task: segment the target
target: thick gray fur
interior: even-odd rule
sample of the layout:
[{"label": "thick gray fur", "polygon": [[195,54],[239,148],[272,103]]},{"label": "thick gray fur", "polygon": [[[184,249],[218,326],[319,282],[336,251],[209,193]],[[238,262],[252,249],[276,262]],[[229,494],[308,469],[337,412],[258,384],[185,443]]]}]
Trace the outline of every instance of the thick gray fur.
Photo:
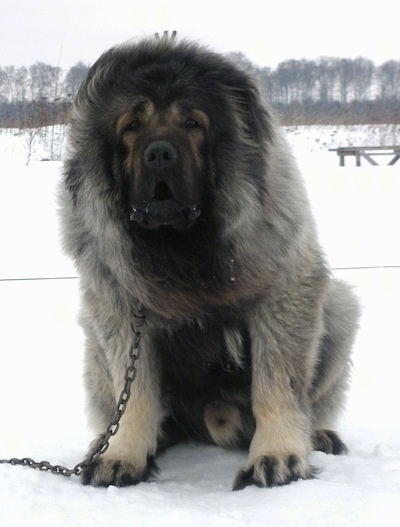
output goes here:
[{"label": "thick gray fur", "polygon": [[[289,149],[250,78],[225,59],[191,43],[163,39],[126,45],[107,52],[92,68],[77,97],[70,126],[64,178],[59,194],[62,233],[65,250],[74,260],[80,276],[82,299],[81,323],[86,335],[85,384],[90,422],[99,435],[113,418],[123,381],[132,338],[131,323],[138,306],[144,306],[147,322],[138,372],[118,434],[111,439],[109,450],[91,467],[85,470],[83,482],[94,485],[130,485],[153,478],[156,472],[154,459],[159,449],[182,437],[197,439],[230,448],[245,446],[249,449],[248,461],[235,478],[235,490],[251,484],[266,487],[312,477],[308,456],[313,448],[341,454],[346,448],[331,430],[344,403],[351,365],[350,354],[358,320],[359,306],[349,285],[332,278],[317,239],[315,226],[304,185]],[[206,175],[211,205],[197,222],[213,224],[212,236],[201,235],[213,269],[200,272],[186,254],[182,265],[175,250],[172,261],[167,238],[158,257],[149,256],[140,225],[130,225],[117,156],[128,155],[119,151],[114,122],[145,85],[123,82],[125,74],[134,77],[141,55],[146,55],[146,67],[156,62],[181,61],[179,84],[201,83],[209,70],[226,106],[213,108],[214,91],[209,94],[210,103],[201,108],[211,119],[202,148],[203,164],[211,172]],[[213,363],[213,353],[221,370],[204,384],[204,392],[193,401],[191,389],[205,363]],[[192,329],[206,344],[195,358],[190,349],[177,350],[176,366],[172,350],[176,343],[190,343]],[[232,150],[212,134],[214,113],[226,128]],[[227,350],[224,357],[208,343],[210,331],[219,331],[212,322],[215,316],[222,331],[217,344]],[[181,391],[171,391],[164,379],[166,369]],[[246,345],[249,349],[251,366],[245,366]],[[192,72],[208,66],[197,79]],[[188,365],[183,374],[179,369],[188,357]],[[163,425],[174,421],[174,433]],[[248,376],[248,390],[241,374]],[[233,374],[225,373],[226,361]],[[216,400],[209,400],[210,389]]]}]

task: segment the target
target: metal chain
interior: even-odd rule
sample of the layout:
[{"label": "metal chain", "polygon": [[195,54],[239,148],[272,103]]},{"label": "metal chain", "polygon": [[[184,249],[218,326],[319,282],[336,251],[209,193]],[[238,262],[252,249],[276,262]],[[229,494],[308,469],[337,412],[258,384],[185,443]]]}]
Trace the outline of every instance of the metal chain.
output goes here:
[{"label": "metal chain", "polygon": [[[129,361],[124,380],[124,385],[116,407],[116,411],[115,416],[105,432],[100,435],[96,445],[92,450],[88,457],[77,464],[71,469],[61,465],[53,465],[47,461],[43,461],[37,462],[32,459],[27,457],[23,458],[0,459],[0,464],[8,464],[16,466],[25,466],[42,471],[46,471],[67,477],[73,475],[77,476],[81,474],[83,470],[99,458],[109,447],[109,442],[111,437],[117,434],[121,419],[124,413],[131,394],[131,385],[137,374],[136,362],[139,358],[141,353],[141,339],[142,335],[140,331],[136,331],[132,322],[133,340],[129,352]],[[140,310],[135,317],[135,321],[142,326],[146,320],[144,316]]]}]

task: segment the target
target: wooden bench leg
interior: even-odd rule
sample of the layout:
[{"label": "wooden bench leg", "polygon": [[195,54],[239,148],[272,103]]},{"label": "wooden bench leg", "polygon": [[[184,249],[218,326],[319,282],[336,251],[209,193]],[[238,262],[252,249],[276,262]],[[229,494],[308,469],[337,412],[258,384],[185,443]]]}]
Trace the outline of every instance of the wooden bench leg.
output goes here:
[{"label": "wooden bench leg", "polygon": [[362,152],[361,151],[360,156],[365,158],[370,164],[374,166],[378,166],[378,164],[371,156],[364,152]]}]

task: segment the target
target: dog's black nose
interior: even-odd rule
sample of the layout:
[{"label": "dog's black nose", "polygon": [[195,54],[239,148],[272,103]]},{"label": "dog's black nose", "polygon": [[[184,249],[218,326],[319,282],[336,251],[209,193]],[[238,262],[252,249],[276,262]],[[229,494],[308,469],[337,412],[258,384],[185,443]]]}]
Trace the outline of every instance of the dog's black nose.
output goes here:
[{"label": "dog's black nose", "polygon": [[147,147],[144,153],[144,161],[147,166],[154,168],[162,169],[167,167],[175,163],[178,156],[176,150],[170,142],[165,140],[151,142]]}]

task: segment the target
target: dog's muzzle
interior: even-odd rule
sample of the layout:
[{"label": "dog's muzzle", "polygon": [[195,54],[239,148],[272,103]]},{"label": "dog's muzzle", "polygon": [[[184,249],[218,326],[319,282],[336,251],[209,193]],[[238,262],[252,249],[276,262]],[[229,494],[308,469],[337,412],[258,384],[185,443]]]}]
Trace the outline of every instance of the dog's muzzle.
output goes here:
[{"label": "dog's muzzle", "polygon": [[184,194],[175,179],[175,175],[179,172],[179,156],[175,147],[169,140],[154,140],[147,146],[143,154],[143,163],[147,170],[147,178],[152,181],[154,186],[151,199],[138,206],[131,204],[130,221],[138,223],[141,227],[154,229],[164,225],[179,229],[188,228],[201,214],[200,208],[196,203],[187,207],[182,204],[190,200],[188,196],[184,198]]}]

